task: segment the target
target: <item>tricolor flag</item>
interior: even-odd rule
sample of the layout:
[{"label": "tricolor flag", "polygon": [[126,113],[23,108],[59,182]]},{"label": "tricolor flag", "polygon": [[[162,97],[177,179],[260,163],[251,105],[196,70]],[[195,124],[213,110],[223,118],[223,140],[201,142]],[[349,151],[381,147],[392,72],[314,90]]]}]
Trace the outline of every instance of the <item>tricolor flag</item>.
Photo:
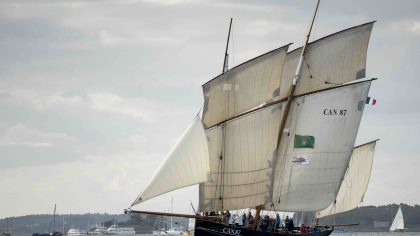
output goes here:
[{"label": "tricolor flag", "polygon": [[366,104],[375,105],[376,103],[376,99],[370,98],[372,97],[367,97],[366,102]]}]

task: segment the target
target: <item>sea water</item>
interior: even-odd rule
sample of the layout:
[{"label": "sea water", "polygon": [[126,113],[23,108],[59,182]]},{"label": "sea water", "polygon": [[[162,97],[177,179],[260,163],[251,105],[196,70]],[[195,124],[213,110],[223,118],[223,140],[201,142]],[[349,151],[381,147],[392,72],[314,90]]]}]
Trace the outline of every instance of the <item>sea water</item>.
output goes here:
[{"label": "sea water", "polygon": [[334,232],[330,235],[333,236],[420,236],[420,232],[406,232],[402,233],[394,232]]}]

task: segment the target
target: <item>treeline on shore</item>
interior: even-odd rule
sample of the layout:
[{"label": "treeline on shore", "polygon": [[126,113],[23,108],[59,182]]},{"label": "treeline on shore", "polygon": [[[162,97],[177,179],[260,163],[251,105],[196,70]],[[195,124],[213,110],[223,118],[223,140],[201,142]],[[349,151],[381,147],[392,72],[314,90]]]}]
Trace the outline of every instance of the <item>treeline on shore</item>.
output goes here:
[{"label": "treeline on shore", "polygon": [[[30,235],[35,232],[51,232],[54,228],[59,231],[66,231],[72,227],[84,230],[95,227],[95,225],[102,225],[109,228],[112,224],[116,224],[121,227],[134,227],[136,232],[140,234],[150,234],[154,230],[164,227],[163,224],[167,223],[168,219],[149,215],[131,214],[133,215],[115,214],[72,214],[56,215],[54,227],[53,215],[31,215],[16,217],[9,217],[4,219],[0,219],[0,230],[5,231],[8,224],[9,230],[13,236]],[[398,209],[399,205],[395,204],[380,206],[364,206],[348,212],[322,218],[319,224],[344,224],[359,223],[359,226],[345,227],[344,230],[349,231],[388,231],[390,225]],[[418,220],[420,217],[420,206],[416,205],[412,206],[401,203],[402,211],[404,216],[405,226],[409,231],[420,231],[420,223]],[[184,226],[188,224],[188,220],[181,218],[173,218],[174,225]]]},{"label": "treeline on shore", "polygon": [[[347,227],[343,228],[348,231],[388,231],[391,224],[397,212],[400,205],[396,204],[388,204],[390,205],[376,206],[366,206],[360,207],[348,212],[338,214],[331,216],[325,217],[320,220],[320,224],[344,224],[359,223],[358,226]],[[420,221],[418,220],[420,217],[420,205],[415,205],[411,206],[406,204],[401,204],[406,231],[420,231]]]}]

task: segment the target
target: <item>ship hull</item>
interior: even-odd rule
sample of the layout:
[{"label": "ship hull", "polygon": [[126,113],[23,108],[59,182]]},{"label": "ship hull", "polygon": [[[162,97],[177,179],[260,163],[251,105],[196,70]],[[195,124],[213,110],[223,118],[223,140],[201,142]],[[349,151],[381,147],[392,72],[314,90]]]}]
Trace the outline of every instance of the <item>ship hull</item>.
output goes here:
[{"label": "ship hull", "polygon": [[[224,224],[210,221],[196,220],[194,232],[194,236],[274,236],[291,235],[291,233],[283,232],[267,232],[256,230],[248,229],[243,227],[239,227],[231,226]],[[317,236],[327,236],[332,233],[333,229],[325,229],[324,231],[318,232],[303,233],[297,232],[293,232],[293,235]]]}]

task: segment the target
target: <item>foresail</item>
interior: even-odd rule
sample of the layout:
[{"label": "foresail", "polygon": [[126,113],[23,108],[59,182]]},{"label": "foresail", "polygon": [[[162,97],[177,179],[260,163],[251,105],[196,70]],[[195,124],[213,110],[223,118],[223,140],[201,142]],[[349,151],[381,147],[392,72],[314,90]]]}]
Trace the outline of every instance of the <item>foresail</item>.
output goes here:
[{"label": "foresail", "polygon": [[132,206],[157,196],[179,188],[201,183],[206,181],[209,173],[209,154],[207,145],[207,141],[202,123],[198,114],[189,127],[178,141],[154,175],[153,177],[145,189],[137,198],[133,203]]},{"label": "foresail", "polygon": [[210,181],[199,185],[199,207],[200,211],[215,211],[248,208],[266,203],[269,198],[271,182],[272,163],[277,144],[278,130],[282,104],[278,103],[230,121],[222,125],[206,130],[209,145],[211,176]]},{"label": "foresail", "polygon": [[401,207],[401,205],[398,209],[397,213],[394,219],[390,228],[390,231],[401,230],[405,229],[404,228],[404,221],[402,212]]},{"label": "foresail", "polygon": [[288,49],[288,45],[282,47],[255,58],[236,67],[210,81],[203,85],[204,102],[203,117],[204,128],[208,128],[238,115],[266,102],[274,97],[279,96],[279,89],[280,79],[285,58]]},{"label": "foresail", "polygon": [[376,144],[376,140],[354,148],[347,170],[339,190],[335,201],[327,208],[317,213],[315,217],[319,218],[352,210],[356,208],[363,200],[363,198],[367,189],[372,167],[374,152]]},{"label": "foresail", "polygon": [[[312,42],[307,46],[304,63],[301,76],[294,95],[298,95],[340,85],[358,79],[365,78],[365,69],[368,44],[372,28],[374,22],[371,22],[344,30]],[[293,79],[301,52],[301,47],[287,54],[281,78],[280,91],[280,97],[286,97],[288,88]]]},{"label": "foresail", "polygon": [[371,81],[365,81],[335,88],[320,92],[294,98],[282,137],[276,161],[273,190],[273,199],[274,209],[284,211],[318,211],[324,209],[334,201],[349,162],[359,126],[365,102],[369,89]]}]

